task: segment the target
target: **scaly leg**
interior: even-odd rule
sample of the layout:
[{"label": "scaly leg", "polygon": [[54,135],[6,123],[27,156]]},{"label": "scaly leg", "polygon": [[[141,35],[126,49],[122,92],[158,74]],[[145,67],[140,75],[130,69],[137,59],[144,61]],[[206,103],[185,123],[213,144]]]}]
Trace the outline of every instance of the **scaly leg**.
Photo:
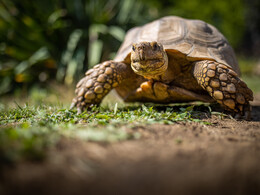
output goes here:
[{"label": "scaly leg", "polygon": [[253,92],[247,86],[238,76],[236,72],[229,67],[223,64],[213,61],[205,60],[203,61],[195,62],[194,65],[193,73],[199,84],[206,90],[207,90],[210,95],[227,110],[236,112],[236,118],[240,118],[244,114],[247,120],[250,120],[251,108],[249,102],[253,100]]},{"label": "scaly leg", "polygon": [[141,100],[152,101],[156,102],[171,103],[183,101],[197,101],[197,100],[205,102],[212,102],[212,98],[210,96],[206,95],[198,94],[189,90],[175,86],[173,86],[157,81],[153,81],[149,80],[151,81],[146,81],[141,84],[139,88],[138,88],[125,99],[125,101],[128,101],[132,99]]},{"label": "scaly leg", "polygon": [[107,61],[102,63],[95,66],[91,69],[86,72],[86,76],[79,81],[76,87],[75,92],[77,96],[72,101],[71,108],[77,107],[78,113],[81,113],[85,109],[93,105],[99,105],[104,97],[114,88],[118,86],[127,75],[128,71],[132,68],[121,62]]}]

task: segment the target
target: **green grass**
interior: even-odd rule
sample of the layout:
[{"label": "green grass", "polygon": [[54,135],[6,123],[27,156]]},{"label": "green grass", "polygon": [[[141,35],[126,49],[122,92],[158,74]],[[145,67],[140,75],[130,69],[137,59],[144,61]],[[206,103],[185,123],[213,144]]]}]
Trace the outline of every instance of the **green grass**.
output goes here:
[{"label": "green grass", "polygon": [[[80,139],[85,141],[106,142],[110,142],[121,141],[131,139],[138,139],[141,134],[128,130],[139,125],[145,125],[157,123],[166,124],[170,124],[178,122],[202,122],[201,117],[209,107],[205,106],[190,106],[184,105],[180,106],[162,106],[142,105],[118,107],[116,102],[112,108],[106,107],[96,107],[89,111],[78,115],[75,110],[70,110],[63,107],[65,106],[48,106],[44,105],[34,106],[25,105],[20,107],[17,103],[17,108],[1,109],[0,116],[0,163],[11,163],[22,159],[33,160],[41,160],[45,158],[46,152],[49,148],[54,147],[62,137],[76,139]],[[201,112],[201,108],[205,111]]]}]

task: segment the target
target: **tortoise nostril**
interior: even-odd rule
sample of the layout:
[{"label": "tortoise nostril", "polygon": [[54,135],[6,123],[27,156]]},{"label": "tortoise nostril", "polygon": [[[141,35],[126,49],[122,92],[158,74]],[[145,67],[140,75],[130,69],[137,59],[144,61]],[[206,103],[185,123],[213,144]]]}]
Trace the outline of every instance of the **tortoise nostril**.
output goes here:
[{"label": "tortoise nostril", "polygon": [[135,47],[133,46],[132,45],[132,50],[135,51]]}]

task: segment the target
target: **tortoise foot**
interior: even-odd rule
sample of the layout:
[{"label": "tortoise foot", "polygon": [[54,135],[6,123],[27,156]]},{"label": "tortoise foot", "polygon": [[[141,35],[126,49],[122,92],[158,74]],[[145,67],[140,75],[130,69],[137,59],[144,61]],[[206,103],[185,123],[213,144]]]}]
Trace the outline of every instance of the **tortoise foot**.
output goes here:
[{"label": "tortoise foot", "polygon": [[231,68],[225,65],[212,61],[204,60],[206,61],[201,61],[196,63],[194,67],[194,75],[201,86],[219,103],[223,106],[226,110],[234,112],[236,118],[241,118],[241,116],[245,116],[246,119],[249,120],[251,116],[251,108],[249,102],[253,100],[253,93],[241,79],[239,78],[237,73]]},{"label": "tortoise foot", "polygon": [[122,80],[120,72],[122,66],[126,66],[125,64],[120,62],[106,61],[106,62],[99,64],[95,66],[91,69],[86,72],[86,76],[79,81],[76,87],[75,94],[76,92],[77,97],[76,97],[72,100],[71,109],[74,107],[78,107],[77,108],[78,113],[80,113],[85,109],[91,108],[91,107],[95,105],[99,105],[102,100],[107,93],[113,88],[117,87],[121,81]]}]

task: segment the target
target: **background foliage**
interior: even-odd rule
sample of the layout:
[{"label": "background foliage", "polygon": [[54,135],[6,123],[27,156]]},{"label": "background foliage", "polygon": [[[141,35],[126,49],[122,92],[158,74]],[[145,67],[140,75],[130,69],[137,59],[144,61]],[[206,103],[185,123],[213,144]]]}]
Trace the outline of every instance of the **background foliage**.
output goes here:
[{"label": "background foliage", "polygon": [[141,25],[166,15],[176,15],[188,18],[201,19],[214,25],[225,35],[235,49],[240,53],[247,55],[259,54],[260,38],[260,4],[258,0],[249,0],[245,1],[239,0],[213,0],[209,1],[205,0],[184,0],[180,1],[174,0],[43,0],[11,0],[0,0],[0,95],[12,92],[16,89],[22,88],[26,90],[35,85],[44,86],[51,80],[56,80],[67,84],[71,84],[79,79],[88,68],[103,60],[113,58],[124,37],[126,31],[132,27],[137,25]]}]

